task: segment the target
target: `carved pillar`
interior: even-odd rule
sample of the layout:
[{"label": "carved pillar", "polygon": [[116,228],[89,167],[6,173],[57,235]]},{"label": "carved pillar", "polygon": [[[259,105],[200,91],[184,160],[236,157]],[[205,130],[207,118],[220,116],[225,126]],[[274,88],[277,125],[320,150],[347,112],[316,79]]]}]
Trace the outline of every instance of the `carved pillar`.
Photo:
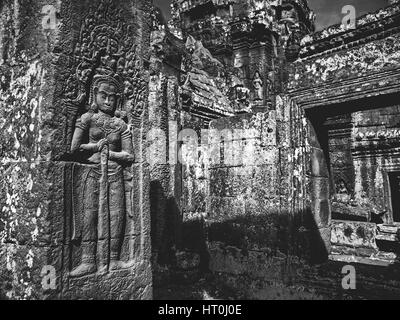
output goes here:
[{"label": "carved pillar", "polygon": [[[1,79],[0,94],[1,116],[0,127],[2,131],[8,130],[6,135],[1,137],[0,168],[0,207],[3,213],[0,217],[0,277],[5,286],[0,286],[0,295],[15,299],[150,299],[152,295],[149,195],[149,171],[145,155],[146,138],[149,125],[147,108],[150,25],[150,0],[40,1],[22,1],[6,1],[0,8],[0,61]],[[121,91],[119,103],[112,122],[103,123],[104,138],[108,139],[111,152],[113,143],[134,154],[135,161],[115,164],[118,172],[113,174],[112,154],[107,152],[108,166],[102,166],[103,171],[92,170],[85,155],[71,152],[72,137],[81,120],[93,112],[93,84],[100,70],[112,70],[112,77],[119,81]],[[105,224],[111,233],[116,222],[121,230],[116,237],[106,233],[104,240],[119,248],[114,250],[120,265],[116,268],[97,269],[73,278],[70,273],[82,262],[83,241],[76,232],[76,221],[85,223],[88,199],[96,194],[88,191],[89,180],[98,185],[106,200],[93,199],[99,209],[93,212],[96,223],[101,219],[101,206],[109,215]],[[99,265],[101,251],[96,248],[94,263]],[[101,234],[97,225],[94,231],[95,245]],[[122,219],[113,223],[113,212]],[[117,138],[109,136],[110,125]],[[125,131],[116,133],[114,124]],[[106,255],[107,264],[113,259]]]}]

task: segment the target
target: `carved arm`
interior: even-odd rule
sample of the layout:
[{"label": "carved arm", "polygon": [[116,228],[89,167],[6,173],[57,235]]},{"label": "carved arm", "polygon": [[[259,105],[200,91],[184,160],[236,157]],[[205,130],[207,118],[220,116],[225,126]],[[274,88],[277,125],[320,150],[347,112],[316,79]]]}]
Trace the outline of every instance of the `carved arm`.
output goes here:
[{"label": "carved arm", "polygon": [[71,147],[71,153],[74,153],[78,151],[88,151],[94,153],[98,152],[98,148],[97,144],[93,143],[86,144],[82,144],[82,142],[84,138],[85,132],[82,128],[78,127],[76,127],[73,137]]},{"label": "carved arm", "polygon": [[110,151],[109,156],[111,160],[121,161],[128,162],[134,162],[135,158],[133,150],[132,141],[132,136],[130,130],[127,128],[121,135],[121,152],[116,152]]}]

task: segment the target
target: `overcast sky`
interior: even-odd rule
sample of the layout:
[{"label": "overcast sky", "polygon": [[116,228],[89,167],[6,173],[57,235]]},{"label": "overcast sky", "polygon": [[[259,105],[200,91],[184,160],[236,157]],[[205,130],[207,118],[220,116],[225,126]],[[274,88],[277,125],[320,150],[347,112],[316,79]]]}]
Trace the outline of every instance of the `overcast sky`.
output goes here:
[{"label": "overcast sky", "polygon": [[[348,5],[354,5],[358,16],[363,15],[369,12],[373,12],[382,7],[386,6],[389,0],[308,0],[309,5],[313,9],[317,16],[317,29],[320,30],[330,25],[340,23],[343,17],[342,12],[343,6]],[[170,4],[172,0],[154,0],[155,5],[159,7],[163,10],[165,16],[169,19]]]}]

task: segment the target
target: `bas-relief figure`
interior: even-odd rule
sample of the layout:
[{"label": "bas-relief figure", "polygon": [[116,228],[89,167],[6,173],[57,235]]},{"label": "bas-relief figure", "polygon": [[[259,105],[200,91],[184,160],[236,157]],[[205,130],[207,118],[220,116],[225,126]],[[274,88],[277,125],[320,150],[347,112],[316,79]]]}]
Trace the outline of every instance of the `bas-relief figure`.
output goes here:
[{"label": "bas-relief figure", "polygon": [[127,212],[131,209],[126,207],[123,168],[134,161],[131,132],[124,120],[119,117],[121,112],[117,110],[121,104],[123,91],[118,79],[110,75],[98,75],[94,77],[91,93],[91,102],[89,111],[83,114],[76,122],[71,148],[71,152],[79,155],[86,168],[82,183],[84,192],[79,198],[74,200],[82,201],[81,207],[83,212],[74,213],[73,240],[80,239],[81,249],[81,263],[70,273],[70,277],[78,277],[97,272],[104,273],[128,266],[120,260],[120,253],[125,230]]},{"label": "bas-relief figure", "polygon": [[[128,23],[126,18],[129,14],[111,0],[100,0],[89,7],[81,26],[81,30],[66,72],[60,74],[63,85],[60,89],[63,94],[62,102],[66,107],[66,128],[64,135],[66,159],[73,162],[71,166],[67,166],[65,178],[65,195],[67,200],[66,233],[69,247],[65,250],[66,274],[73,279],[94,274],[100,275],[120,269],[135,267],[142,257],[143,233],[143,197],[141,183],[144,173],[140,163],[140,151],[143,147],[141,138],[133,133],[144,128],[144,114],[146,105],[148,82],[143,59],[140,58],[141,49],[139,32],[141,26],[135,19]],[[134,159],[133,153],[139,158]]]},{"label": "bas-relief figure", "polygon": [[264,94],[263,90],[264,90],[263,86],[263,82],[261,78],[260,73],[257,71],[255,74],[253,81],[254,91],[254,100],[258,101],[264,99]]}]

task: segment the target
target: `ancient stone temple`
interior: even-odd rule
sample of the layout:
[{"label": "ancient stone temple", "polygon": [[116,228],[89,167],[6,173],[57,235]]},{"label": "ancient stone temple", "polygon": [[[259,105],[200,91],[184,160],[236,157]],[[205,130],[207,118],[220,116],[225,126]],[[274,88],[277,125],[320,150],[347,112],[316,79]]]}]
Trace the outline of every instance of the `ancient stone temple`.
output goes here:
[{"label": "ancient stone temple", "polygon": [[[397,144],[399,87],[397,79],[400,64],[397,40],[400,24],[399,1],[390,1],[387,7],[359,18],[355,26],[337,25],[315,33],[315,15],[305,1],[210,1],[175,0],[172,5],[172,21],[167,24],[160,19],[153,35],[152,80],[149,87],[158,95],[150,100],[150,110],[164,110],[162,130],[177,137],[178,142],[190,150],[181,165],[151,165],[152,194],[164,211],[152,208],[155,297],[165,297],[163,289],[177,289],[170,282],[182,283],[177,290],[188,287],[188,277],[192,279],[195,297],[201,298],[204,287],[211,290],[216,286],[221,298],[280,299],[394,298],[399,291],[398,184]],[[348,265],[355,266],[357,290],[346,290],[342,284]],[[202,281],[207,282],[203,287],[196,284]],[[207,287],[209,274],[212,284]]]},{"label": "ancient stone temple", "polygon": [[[315,32],[315,15],[305,0],[173,0],[171,21],[167,21],[150,0],[42,1],[2,1],[0,9],[0,299],[130,299],[197,298],[298,299],[395,298],[400,295],[400,154],[400,102],[400,1],[391,0],[386,7],[357,19],[356,26],[337,25]],[[355,269],[356,287],[348,291],[342,281],[349,266]]]}]

